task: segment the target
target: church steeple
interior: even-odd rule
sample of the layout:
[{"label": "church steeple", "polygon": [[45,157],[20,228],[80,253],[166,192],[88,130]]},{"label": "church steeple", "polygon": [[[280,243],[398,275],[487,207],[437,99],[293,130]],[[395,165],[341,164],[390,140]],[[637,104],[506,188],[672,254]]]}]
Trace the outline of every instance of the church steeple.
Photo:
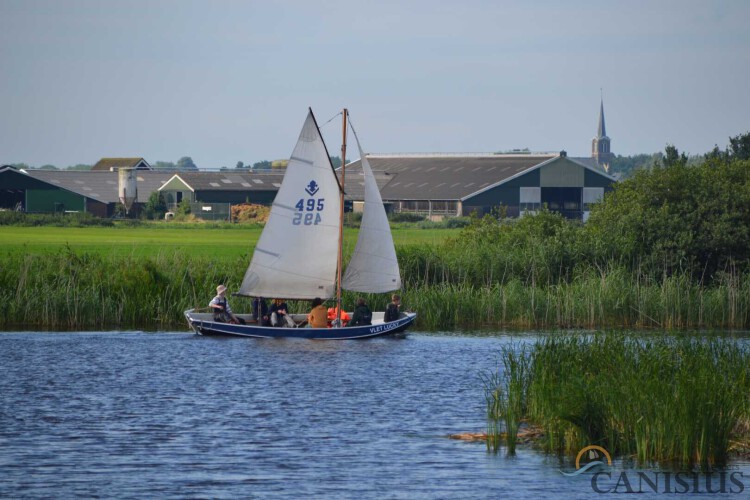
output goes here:
[{"label": "church steeple", "polygon": [[604,116],[603,103],[603,97],[600,103],[600,108],[599,121],[597,137],[599,138],[607,136],[606,135],[606,129]]},{"label": "church steeple", "polygon": [[610,150],[610,139],[606,134],[606,129],[603,105],[603,98],[602,96],[600,103],[599,124],[598,122],[597,136],[592,141],[592,158],[608,172],[610,162],[615,156]]}]

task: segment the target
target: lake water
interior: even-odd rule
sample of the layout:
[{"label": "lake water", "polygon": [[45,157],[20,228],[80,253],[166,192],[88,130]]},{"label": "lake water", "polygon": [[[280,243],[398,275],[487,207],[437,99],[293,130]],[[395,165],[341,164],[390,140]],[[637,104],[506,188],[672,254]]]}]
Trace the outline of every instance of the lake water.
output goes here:
[{"label": "lake water", "polygon": [[[508,335],[471,336],[412,332],[406,337],[336,342],[291,340],[212,339],[181,332],[34,333],[0,333],[0,497],[5,498],[269,498],[468,498],[531,497],[602,498],[592,490],[590,473],[569,479],[560,473],[575,466],[523,447],[515,458],[488,454],[483,443],[469,443],[447,439],[447,434],[485,430],[484,394],[480,376],[496,368],[500,347],[512,340]],[[733,463],[734,479],[744,481],[745,491],[729,497],[746,497],[750,488],[750,463]],[[615,461],[612,486],[623,464]],[[533,336],[515,337],[533,342]]]}]

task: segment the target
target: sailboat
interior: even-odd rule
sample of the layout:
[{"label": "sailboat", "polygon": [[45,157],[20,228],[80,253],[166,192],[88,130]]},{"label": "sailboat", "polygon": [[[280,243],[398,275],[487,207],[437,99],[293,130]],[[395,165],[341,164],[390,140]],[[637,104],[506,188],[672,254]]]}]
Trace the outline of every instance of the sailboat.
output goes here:
[{"label": "sailboat", "polygon": [[[400,272],[388,221],[376,181],[353,126],[349,122],[360,153],[364,191],[364,210],[357,243],[345,273],[342,273],[343,223],[345,166],[348,111],[343,109],[343,131],[341,179],[337,176],[313,113],[310,109],[288,164],[284,178],[272,206],[268,221],[259,239],[237,295],[241,296],[306,300],[317,298],[327,300],[336,297],[337,311],[341,311],[341,289],[366,293],[382,293],[401,289]],[[404,331],[416,320],[416,312],[401,312],[397,320],[385,323],[383,312],[373,312],[371,326],[312,328],[302,326],[298,328],[261,326],[249,315],[238,315],[246,324],[215,322],[213,313],[199,312],[193,309],[184,312],[189,325],[197,334],[251,337],[294,337],[331,340],[356,339],[387,335]],[[307,318],[306,314],[290,314],[296,325],[303,325]]]}]

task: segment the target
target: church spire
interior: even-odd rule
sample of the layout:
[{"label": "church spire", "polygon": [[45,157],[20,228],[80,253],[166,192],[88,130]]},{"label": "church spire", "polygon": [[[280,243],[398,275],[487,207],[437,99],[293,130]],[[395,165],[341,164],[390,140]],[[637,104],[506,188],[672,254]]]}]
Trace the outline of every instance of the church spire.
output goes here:
[{"label": "church spire", "polygon": [[604,114],[603,105],[603,97],[600,102],[600,109],[598,129],[597,136],[599,138],[606,137],[606,130]]},{"label": "church spire", "polygon": [[610,150],[610,139],[606,134],[606,129],[603,105],[603,97],[601,97],[600,104],[599,122],[598,123],[597,136],[592,141],[592,158],[601,166],[608,171],[610,162],[615,156]]}]

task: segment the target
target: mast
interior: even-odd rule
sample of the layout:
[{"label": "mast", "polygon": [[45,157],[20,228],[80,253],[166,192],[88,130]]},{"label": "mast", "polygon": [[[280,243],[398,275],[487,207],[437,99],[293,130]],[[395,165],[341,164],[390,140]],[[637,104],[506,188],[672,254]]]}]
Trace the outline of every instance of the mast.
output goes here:
[{"label": "mast", "polygon": [[348,110],[344,108],[342,114],[342,135],[341,158],[340,206],[339,223],[339,242],[337,264],[337,281],[336,290],[337,320],[340,327],[341,325],[341,314],[342,310],[341,303],[342,272],[343,262],[343,236],[345,184],[345,168]]}]

